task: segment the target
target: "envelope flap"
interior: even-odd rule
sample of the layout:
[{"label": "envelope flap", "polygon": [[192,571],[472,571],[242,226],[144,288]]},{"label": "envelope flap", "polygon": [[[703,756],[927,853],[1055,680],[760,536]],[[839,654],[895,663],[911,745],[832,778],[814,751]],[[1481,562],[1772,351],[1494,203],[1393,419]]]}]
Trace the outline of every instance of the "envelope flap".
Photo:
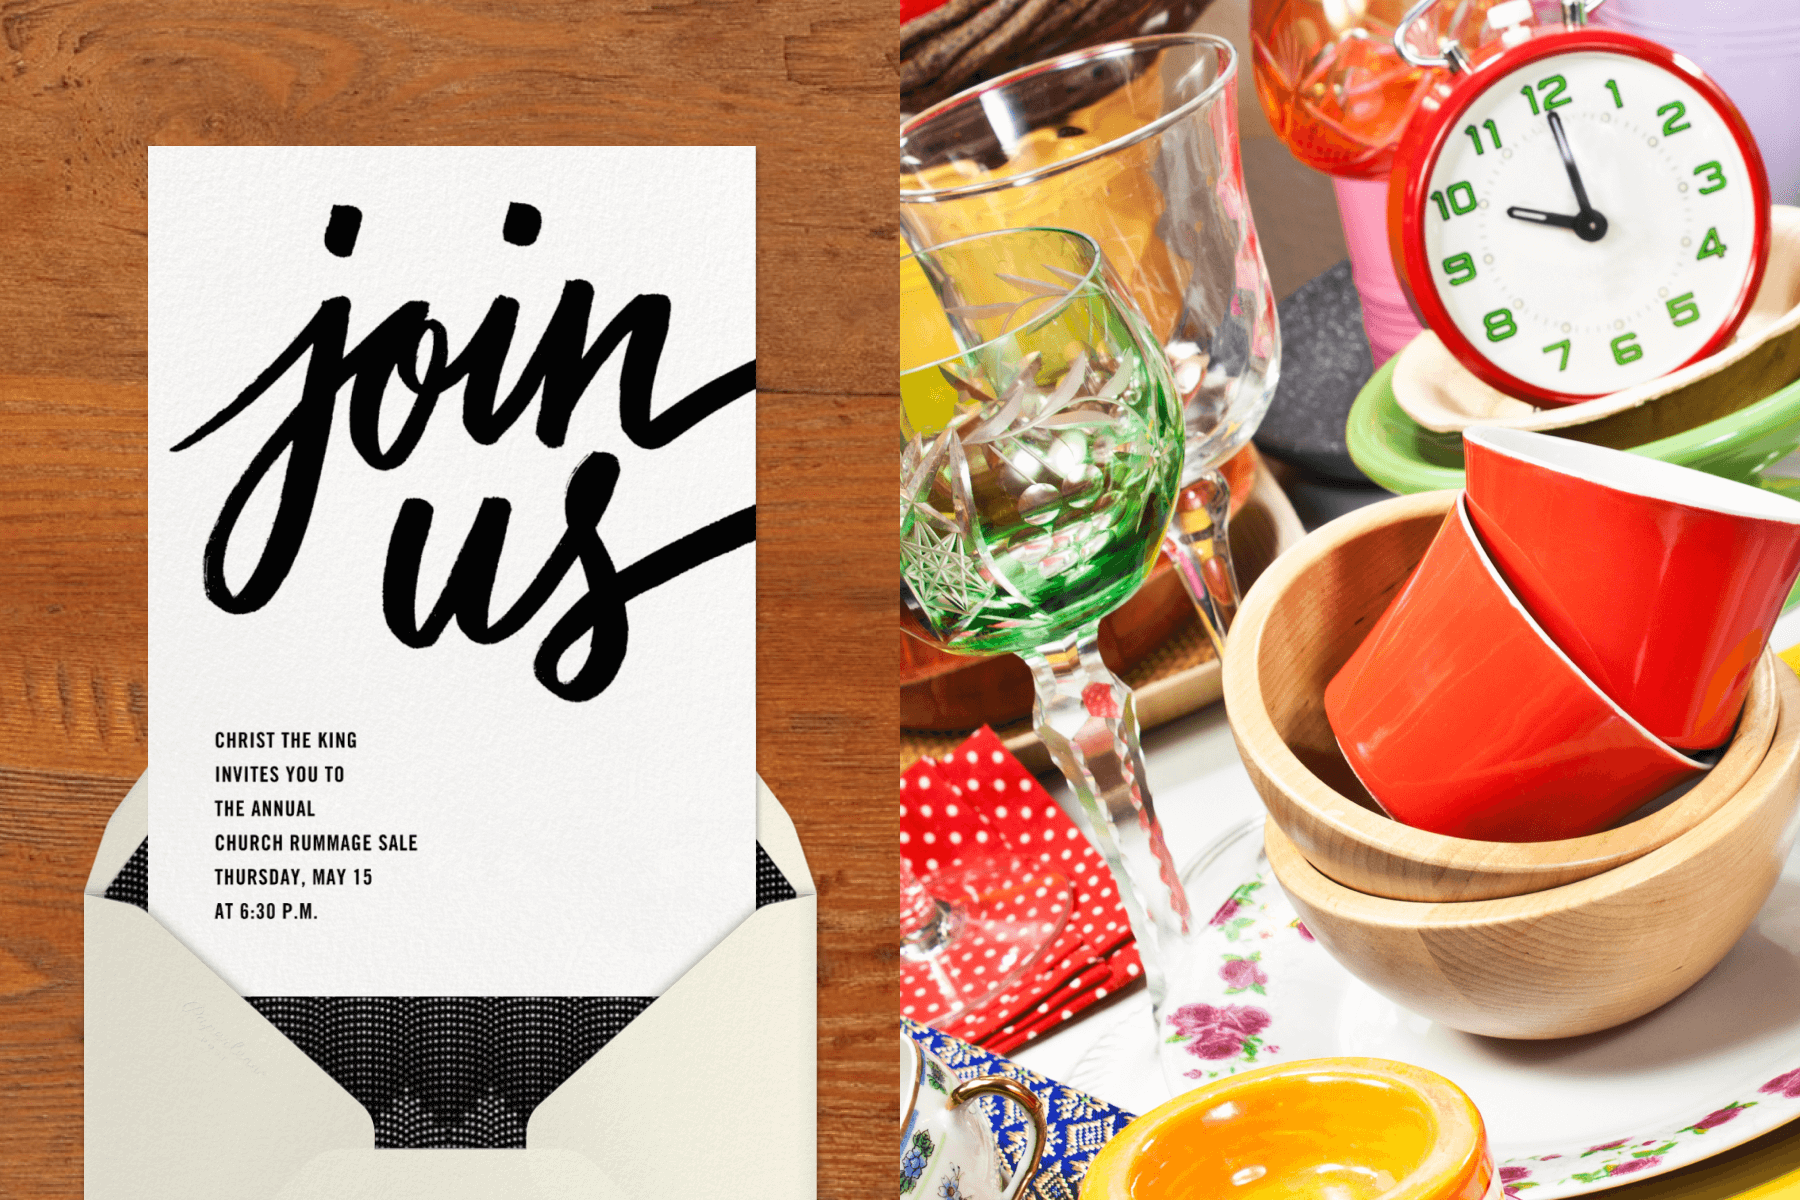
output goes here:
[{"label": "envelope flap", "polygon": [[148,835],[147,773],[141,775],[117,807],[108,822],[95,855],[93,866],[84,891],[91,896],[101,896]]},{"label": "envelope flap", "polygon": [[801,896],[813,895],[816,889],[794,824],[782,805],[759,776],[757,780],[757,841]]},{"label": "envelope flap", "polygon": [[373,1124],[365,1109],[149,915],[136,907],[90,895],[85,898],[84,1127],[87,1195],[186,1200],[195,1196],[269,1197],[302,1164],[323,1150],[373,1147]]},{"label": "envelope flap", "polygon": [[537,1108],[527,1128],[527,1148],[561,1148],[582,1152],[632,1195],[732,1196],[738,1200],[803,1200],[816,1194],[816,897],[810,894],[760,908]]}]

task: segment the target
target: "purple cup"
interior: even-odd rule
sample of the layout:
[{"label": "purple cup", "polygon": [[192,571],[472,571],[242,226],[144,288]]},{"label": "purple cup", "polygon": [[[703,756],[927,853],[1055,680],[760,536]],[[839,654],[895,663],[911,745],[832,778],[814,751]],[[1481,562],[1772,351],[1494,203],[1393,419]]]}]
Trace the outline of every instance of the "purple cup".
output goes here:
[{"label": "purple cup", "polygon": [[1609,0],[1594,13],[1594,24],[1642,36],[1685,55],[1716,81],[1738,107],[1754,135],[1767,168],[1772,202],[1779,204],[1800,204],[1800,122],[1794,114],[1795,101],[1800,98],[1800,5],[1788,0]]}]

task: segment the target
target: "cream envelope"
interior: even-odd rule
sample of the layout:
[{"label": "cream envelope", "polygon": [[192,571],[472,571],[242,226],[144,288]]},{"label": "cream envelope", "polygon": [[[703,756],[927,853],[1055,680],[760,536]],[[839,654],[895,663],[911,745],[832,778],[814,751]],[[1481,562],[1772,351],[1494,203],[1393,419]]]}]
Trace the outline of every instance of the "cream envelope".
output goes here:
[{"label": "cream envelope", "polygon": [[794,825],[774,796],[758,780],[758,841],[796,889],[799,897],[762,906],[542,1102],[529,1119],[524,1150],[375,1150],[373,1122],[365,1108],[143,910],[102,895],[147,834],[147,784],[141,778],[112,816],[97,852],[85,899],[85,1195],[92,1200],[131,1200],[426,1198],[618,1198],[670,1196],[800,1199],[816,1195],[816,896]]}]

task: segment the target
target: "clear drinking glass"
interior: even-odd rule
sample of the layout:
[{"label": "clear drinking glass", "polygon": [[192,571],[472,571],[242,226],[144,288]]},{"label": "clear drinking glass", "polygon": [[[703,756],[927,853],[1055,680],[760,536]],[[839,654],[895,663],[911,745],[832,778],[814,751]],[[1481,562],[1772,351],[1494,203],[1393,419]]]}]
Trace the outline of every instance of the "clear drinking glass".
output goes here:
[{"label": "clear drinking glass", "polygon": [[1098,622],[1133,593],[1150,572],[1179,490],[1184,442],[1180,403],[1164,352],[1124,296],[1092,239],[1062,229],[1024,229],[970,237],[901,259],[900,504],[902,626],[910,633],[946,650],[972,654],[1017,653],[1034,672],[1037,730],[1083,806],[1095,841],[1119,882],[1154,999],[1161,1004],[1163,954],[1189,935],[1190,914],[1145,782],[1131,691],[1100,660]]},{"label": "clear drinking glass", "polygon": [[1217,467],[1248,442],[1275,392],[1280,340],[1274,302],[1243,184],[1236,125],[1236,56],[1229,42],[1202,34],[1167,34],[1108,44],[1019,69],[952,97],[904,123],[901,138],[901,228],[913,248],[928,247],[980,232],[1036,225],[1070,227],[1093,238],[1167,352],[1184,409],[1187,474],[1165,545],[1219,650],[1238,596],[1224,533],[1230,493]]}]

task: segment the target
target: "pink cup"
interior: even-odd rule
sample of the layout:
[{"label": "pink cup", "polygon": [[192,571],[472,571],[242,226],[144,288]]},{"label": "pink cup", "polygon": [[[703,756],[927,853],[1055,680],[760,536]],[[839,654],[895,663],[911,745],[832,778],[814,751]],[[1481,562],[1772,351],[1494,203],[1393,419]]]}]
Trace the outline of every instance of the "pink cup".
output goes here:
[{"label": "pink cup", "polygon": [[1332,177],[1374,366],[1378,368],[1423,330],[1401,284],[1391,255],[1388,233],[1388,179],[1360,180]]}]

